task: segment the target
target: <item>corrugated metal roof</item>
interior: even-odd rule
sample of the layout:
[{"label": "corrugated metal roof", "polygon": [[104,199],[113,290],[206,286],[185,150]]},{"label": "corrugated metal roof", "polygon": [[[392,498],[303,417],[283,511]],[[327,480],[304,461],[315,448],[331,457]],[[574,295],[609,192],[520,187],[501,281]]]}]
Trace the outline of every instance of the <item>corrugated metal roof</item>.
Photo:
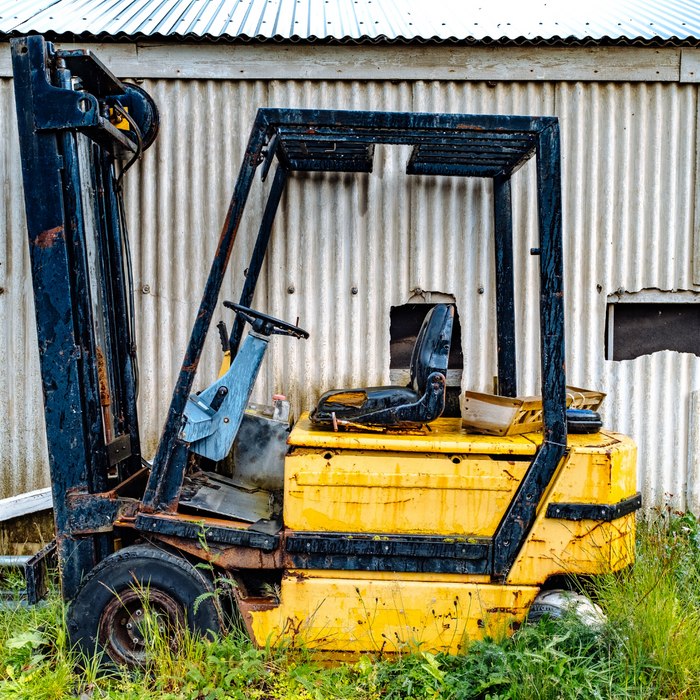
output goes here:
[{"label": "corrugated metal roof", "polygon": [[196,39],[324,41],[442,41],[539,43],[604,42],[671,43],[700,40],[700,0],[617,0],[574,3],[569,0],[502,0],[497,3],[478,0],[282,0],[0,0],[0,35],[33,32],[62,35],[69,34],[100,37],[166,37]]}]

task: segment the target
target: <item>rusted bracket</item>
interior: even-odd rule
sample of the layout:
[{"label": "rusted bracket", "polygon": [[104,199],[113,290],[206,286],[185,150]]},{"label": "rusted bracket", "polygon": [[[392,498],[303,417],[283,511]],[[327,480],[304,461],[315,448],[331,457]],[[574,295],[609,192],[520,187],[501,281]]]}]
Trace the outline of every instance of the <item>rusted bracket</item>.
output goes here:
[{"label": "rusted bracket", "polygon": [[174,536],[197,541],[203,537],[208,542],[225,545],[246,547],[268,551],[272,551],[278,548],[280,540],[279,535],[268,535],[250,530],[246,528],[225,527],[210,525],[173,516],[157,516],[142,513],[138,517],[136,524],[137,529],[150,534]]},{"label": "rusted bracket", "polygon": [[138,512],[140,501],[130,498],[120,498],[113,492],[96,494],[73,493],[68,495],[66,499],[69,512],[69,527],[72,535],[84,535],[111,531],[116,520],[127,518],[134,518]]},{"label": "rusted bracket", "polygon": [[[123,95],[126,91],[125,87],[91,52],[77,51],[49,53],[49,62],[64,76],[66,83],[61,87],[51,84],[46,70],[34,67],[30,72],[31,85],[34,99],[34,122],[37,131],[53,131],[77,128],[116,157],[126,157],[137,151],[137,142],[127,132],[117,128],[101,114],[99,98],[115,95]],[[70,81],[70,69],[79,69],[85,86],[96,90],[96,94],[71,88]],[[46,46],[42,40],[17,47],[22,55],[34,51],[46,52]],[[38,61],[37,65],[48,60],[44,53],[44,61]]]},{"label": "rusted bracket", "polygon": [[26,563],[25,568],[26,592],[28,605],[34,605],[44,598],[48,591],[48,581],[51,570],[56,569],[58,565],[57,556],[57,546],[55,539],[44,547]]}]

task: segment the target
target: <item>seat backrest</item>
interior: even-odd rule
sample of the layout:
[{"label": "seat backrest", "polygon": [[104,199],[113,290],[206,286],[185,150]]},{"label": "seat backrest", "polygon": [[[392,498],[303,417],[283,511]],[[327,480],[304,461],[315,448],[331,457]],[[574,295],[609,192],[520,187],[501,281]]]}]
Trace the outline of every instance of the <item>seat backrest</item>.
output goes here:
[{"label": "seat backrest", "polygon": [[425,391],[428,377],[431,373],[438,371],[446,375],[452,333],[454,310],[454,306],[450,304],[438,304],[431,309],[426,316],[420,329],[412,354],[410,368],[411,388],[422,395]]}]

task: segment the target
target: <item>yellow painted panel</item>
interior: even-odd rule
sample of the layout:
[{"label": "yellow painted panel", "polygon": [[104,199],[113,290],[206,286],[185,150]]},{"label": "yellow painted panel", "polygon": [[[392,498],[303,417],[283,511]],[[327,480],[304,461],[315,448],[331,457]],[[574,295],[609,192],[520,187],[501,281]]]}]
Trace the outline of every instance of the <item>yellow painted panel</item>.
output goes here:
[{"label": "yellow painted panel", "polygon": [[[516,438],[496,438],[455,434],[460,430],[453,419],[445,419],[443,438],[434,452],[427,449],[438,444],[425,436],[378,436],[372,433],[329,433],[330,440],[338,440],[337,449],[296,447],[286,459],[284,513],[286,526],[298,531],[324,531],[486,537],[493,535],[530,463],[506,456]],[[523,585],[539,585],[552,575],[563,573],[591,573],[624,567],[633,561],[634,537],[634,514],[610,523],[563,521],[544,517],[549,503],[586,503],[615,504],[636,494],[636,446],[632,440],[622,435],[603,431],[594,435],[569,435],[570,450],[538,508],[536,522],[510,573],[508,583]],[[381,450],[379,440],[405,440],[401,449]],[[489,445],[493,450],[492,456],[469,452],[479,443],[484,452]],[[461,438],[468,451],[445,450],[447,444],[453,447]],[[296,434],[297,442],[315,431],[305,432],[303,426]],[[533,446],[541,441],[541,435],[529,434],[528,439]],[[351,444],[363,444],[367,449],[348,449]]]},{"label": "yellow painted panel", "polygon": [[617,503],[635,494],[637,490],[637,446],[632,439],[618,434],[619,444],[611,452],[612,463],[610,477],[610,503]]},{"label": "yellow painted panel", "polygon": [[508,576],[507,583],[513,585],[526,583],[537,585],[545,582],[548,577],[558,574],[595,574],[622,569],[634,561],[635,514],[631,514],[611,522],[603,522],[587,520],[577,522],[544,518],[541,513]]},{"label": "yellow painted panel", "polygon": [[287,527],[299,531],[376,532],[399,534],[426,534],[486,537],[493,535],[530,462],[503,459],[497,461],[485,455],[462,455],[344,450],[338,452],[298,449],[285,459],[284,521]]},{"label": "yellow painted panel", "polygon": [[421,651],[457,653],[464,648],[465,641],[480,638],[487,634],[493,636],[508,635],[523,619],[540,588],[535,587],[425,581],[350,580],[337,578],[310,578],[300,572],[285,574],[281,587],[281,603],[277,608],[251,612],[253,633],[258,644],[303,646],[314,651],[354,653],[371,652],[391,653]]},{"label": "yellow painted panel", "polygon": [[[439,573],[407,572],[377,571],[332,571],[332,577],[337,579],[399,581],[425,581],[428,576],[431,582],[443,583],[470,583],[489,584],[491,580],[490,575],[461,574]],[[312,578],[320,578],[327,579],[330,574],[329,570],[306,569],[302,570],[289,570],[291,574]]]},{"label": "yellow painted panel", "polygon": [[545,518],[549,504],[570,503],[616,504],[636,494],[636,444],[629,438],[620,434],[602,433],[597,435],[584,435],[570,436],[571,451],[556,474],[552,485],[540,504],[534,525],[507,578],[509,584],[542,584],[549,576],[568,573],[591,574],[622,569],[634,561],[635,521],[634,513],[610,522],[588,520],[576,521]]},{"label": "yellow painted panel", "polygon": [[590,503],[615,504],[634,495],[636,491],[636,444],[629,438],[617,434],[617,441],[612,445],[598,448],[586,447],[576,447],[571,450],[570,455],[551,492],[551,502],[570,503]]},{"label": "yellow painted panel", "polygon": [[[419,488],[433,488],[453,490],[468,490],[511,491],[513,479],[502,474],[493,475],[465,474],[441,474],[434,477],[424,473],[402,473],[388,474],[381,472],[366,472],[360,471],[339,473],[302,470],[295,474],[296,483],[300,486],[364,487],[375,488],[379,485],[385,488],[398,488],[402,489]],[[430,483],[431,478],[435,478],[435,482]],[[468,462],[473,463],[474,459]]]},{"label": "yellow painted panel", "polygon": [[[385,450],[415,452],[465,453],[533,455],[542,441],[542,432],[503,437],[475,434],[462,427],[460,418],[441,418],[425,426],[425,433],[391,433],[344,431],[334,432],[332,428],[314,427],[308,418],[308,413],[304,413],[296,423],[288,440],[288,445],[333,449]],[[568,445],[580,452],[604,450],[622,440],[630,440],[624,436],[610,431],[600,431],[599,433],[587,435],[569,435]]]},{"label": "yellow painted panel", "polygon": [[626,436],[610,431],[601,430],[599,433],[589,434],[569,434],[568,439],[568,446],[574,449],[578,452],[601,452],[617,444],[622,440],[630,440]]},{"label": "yellow painted panel", "polygon": [[[617,444],[618,442],[630,440],[631,439],[621,434],[606,430],[602,430],[597,433],[589,434],[568,434],[568,447],[575,450],[580,453],[604,453],[605,450]],[[538,433],[529,433],[525,436],[538,446],[542,443],[542,435],[539,431]]]},{"label": "yellow painted panel", "polygon": [[304,413],[294,427],[288,440],[289,445],[332,449],[381,450],[420,452],[502,454],[533,455],[537,448],[532,434],[507,437],[498,437],[469,433],[461,427],[461,418],[443,418],[430,423],[426,428],[426,434],[387,433],[344,431],[334,432],[332,428],[326,429],[312,426],[308,418],[308,413]]}]

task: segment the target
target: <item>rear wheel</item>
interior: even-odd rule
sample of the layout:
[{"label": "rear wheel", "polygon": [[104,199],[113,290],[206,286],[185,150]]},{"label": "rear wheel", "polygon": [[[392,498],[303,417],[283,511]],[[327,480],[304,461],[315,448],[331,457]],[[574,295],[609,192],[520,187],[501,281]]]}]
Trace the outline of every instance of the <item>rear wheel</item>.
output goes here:
[{"label": "rear wheel", "polygon": [[[132,667],[145,665],[156,635],[176,652],[178,641],[178,630],[184,628],[214,638],[220,630],[222,621],[214,599],[214,585],[206,572],[197,568],[176,552],[142,544],[126,548],[106,558],[87,577],[69,608],[67,619],[71,643],[89,656],[102,651],[115,663]],[[201,599],[195,612],[195,601],[204,594],[211,594]]]},{"label": "rear wheel", "polygon": [[589,626],[595,626],[605,624],[606,618],[602,609],[583,594],[561,589],[554,589],[540,592],[531,605],[527,618],[527,623],[535,623],[547,615],[552,619],[561,619],[566,613],[571,612],[583,623]]}]

